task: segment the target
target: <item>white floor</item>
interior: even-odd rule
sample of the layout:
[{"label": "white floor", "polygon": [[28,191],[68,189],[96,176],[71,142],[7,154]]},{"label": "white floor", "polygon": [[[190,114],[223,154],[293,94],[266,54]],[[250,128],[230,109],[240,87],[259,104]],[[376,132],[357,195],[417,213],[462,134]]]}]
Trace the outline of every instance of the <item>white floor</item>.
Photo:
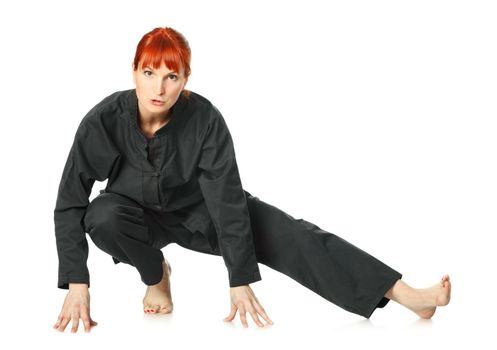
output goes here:
[{"label": "white floor", "polygon": [[[91,317],[99,323],[90,333],[84,333],[81,324],[77,333],[70,333],[70,323],[63,334],[52,329],[66,293],[44,283],[37,277],[36,270],[45,268],[40,260],[33,267],[33,288],[8,289],[2,301],[3,314],[10,316],[4,320],[1,342],[2,349],[25,348],[39,344],[50,344],[51,349],[71,348],[86,349],[96,346],[115,346],[121,349],[133,349],[141,346],[210,347],[220,349],[242,348],[249,349],[277,346],[297,348],[307,347],[330,348],[367,346],[371,348],[396,349],[400,346],[407,349],[442,348],[477,344],[489,349],[492,339],[490,306],[495,312],[495,305],[487,301],[489,307],[484,306],[485,298],[494,295],[495,283],[486,286],[493,287],[489,294],[478,293],[486,284],[475,285],[476,276],[467,275],[461,265],[450,269],[453,285],[452,301],[448,306],[438,309],[432,320],[422,320],[408,310],[392,301],[383,309],[377,309],[369,320],[343,310],[287,277],[260,264],[263,280],[250,285],[274,322],[273,326],[257,327],[248,314],[249,328],[243,328],[238,315],[231,324],[221,321],[229,312],[229,292],[222,258],[189,251],[174,244],[162,249],[173,267],[171,279],[174,310],[170,315],[147,315],[143,313],[141,301],[145,289],[135,269],[125,264],[114,265],[108,255],[96,249],[90,240],[90,266],[100,266],[92,272],[91,289]],[[435,273],[430,272],[422,284],[414,287],[424,287],[432,284]],[[404,280],[409,283],[409,276],[404,275]]]}]

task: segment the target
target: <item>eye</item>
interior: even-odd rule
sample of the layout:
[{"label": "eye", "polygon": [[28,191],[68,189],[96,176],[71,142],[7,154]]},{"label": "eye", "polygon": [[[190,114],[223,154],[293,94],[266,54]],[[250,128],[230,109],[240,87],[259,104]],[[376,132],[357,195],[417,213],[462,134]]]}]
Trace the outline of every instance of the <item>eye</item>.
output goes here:
[{"label": "eye", "polygon": [[168,76],[174,80],[177,80],[178,79],[177,75],[173,74],[171,74]]},{"label": "eye", "polygon": [[[144,70],[143,74],[147,76],[149,76],[153,73],[149,70]],[[151,74],[148,74],[149,73]]]}]

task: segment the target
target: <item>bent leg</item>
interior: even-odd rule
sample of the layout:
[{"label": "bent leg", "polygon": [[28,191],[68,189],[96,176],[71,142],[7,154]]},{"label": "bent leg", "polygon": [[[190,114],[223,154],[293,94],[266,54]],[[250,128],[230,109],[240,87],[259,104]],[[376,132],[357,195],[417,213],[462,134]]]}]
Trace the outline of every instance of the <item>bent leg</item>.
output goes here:
[{"label": "bent leg", "polygon": [[316,225],[303,219],[298,219],[246,192],[257,257],[259,262],[288,276],[333,303],[348,311],[369,318],[376,308],[385,306],[391,300],[383,296],[402,276],[401,274],[369,254],[336,235],[323,230]]},{"label": "bent leg", "polygon": [[121,195],[106,192],[99,195],[88,206],[84,219],[85,230],[90,236],[95,245],[105,252],[111,255],[116,264],[120,261],[133,266],[137,268],[143,282],[147,285],[153,285],[159,283],[163,277],[162,262],[164,258],[161,250],[154,247],[154,240],[149,231],[144,209],[137,203]]}]

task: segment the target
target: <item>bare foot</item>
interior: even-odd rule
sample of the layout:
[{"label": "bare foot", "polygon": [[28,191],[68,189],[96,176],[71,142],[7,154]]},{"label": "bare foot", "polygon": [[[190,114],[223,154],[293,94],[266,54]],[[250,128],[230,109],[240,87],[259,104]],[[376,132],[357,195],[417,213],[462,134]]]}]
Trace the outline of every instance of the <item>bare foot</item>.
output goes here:
[{"label": "bare foot", "polygon": [[440,282],[429,288],[423,289],[419,289],[420,297],[416,303],[411,304],[411,309],[422,318],[426,319],[430,319],[434,314],[438,306],[446,306],[450,302],[451,288],[451,283],[448,275],[444,275]]},{"label": "bare foot", "polygon": [[420,289],[413,288],[409,286],[401,280],[398,280],[394,286],[389,290],[385,296],[403,305],[413,311],[420,317],[424,319],[430,319],[434,314],[438,306],[445,306],[450,302],[451,288],[451,283],[448,275],[444,275],[440,282],[428,288]]},{"label": "bare foot", "polygon": [[170,265],[166,259],[164,259],[163,266],[163,277],[161,281],[157,284],[151,286],[147,286],[146,294],[143,299],[144,311],[146,313],[161,313],[165,314],[173,312],[173,305],[170,288],[170,281],[171,269]]}]

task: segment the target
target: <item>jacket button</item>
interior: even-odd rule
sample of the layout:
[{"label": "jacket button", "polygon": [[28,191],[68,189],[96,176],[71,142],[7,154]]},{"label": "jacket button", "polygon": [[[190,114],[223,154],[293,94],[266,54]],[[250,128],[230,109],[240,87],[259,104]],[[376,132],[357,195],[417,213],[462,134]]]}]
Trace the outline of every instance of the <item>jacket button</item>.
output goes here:
[{"label": "jacket button", "polygon": [[155,205],[155,208],[159,210],[162,208],[161,205]]}]

